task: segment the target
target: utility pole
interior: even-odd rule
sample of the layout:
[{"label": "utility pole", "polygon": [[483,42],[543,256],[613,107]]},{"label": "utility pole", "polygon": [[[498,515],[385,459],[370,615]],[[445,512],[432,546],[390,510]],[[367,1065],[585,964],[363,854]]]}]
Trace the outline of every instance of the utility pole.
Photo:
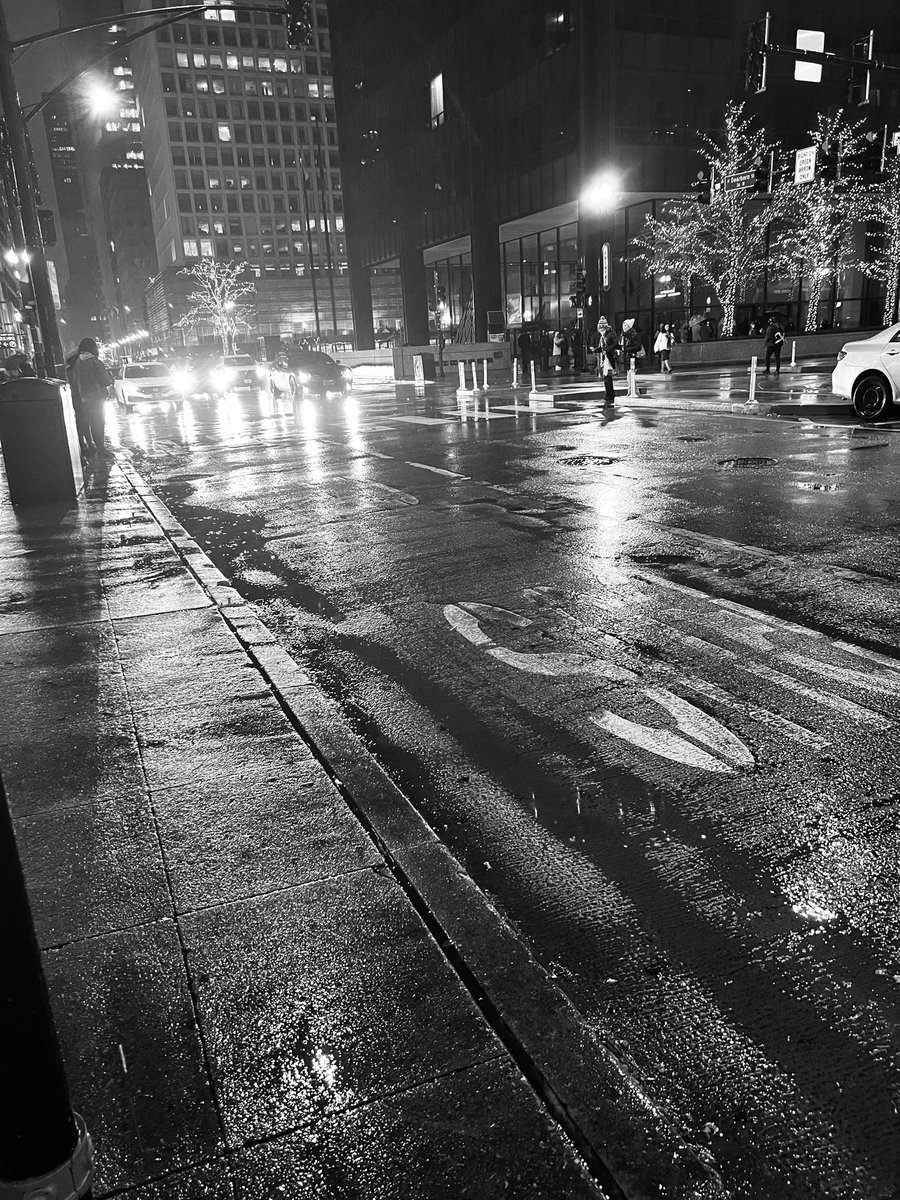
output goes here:
[{"label": "utility pole", "polygon": [[15,185],[21,216],[24,245],[16,249],[27,252],[42,350],[44,376],[53,377],[63,373],[63,354],[40,228],[37,202],[33,185],[25,124],[21,112],[12,68],[11,47],[4,8],[0,3],[0,102],[9,142]]}]

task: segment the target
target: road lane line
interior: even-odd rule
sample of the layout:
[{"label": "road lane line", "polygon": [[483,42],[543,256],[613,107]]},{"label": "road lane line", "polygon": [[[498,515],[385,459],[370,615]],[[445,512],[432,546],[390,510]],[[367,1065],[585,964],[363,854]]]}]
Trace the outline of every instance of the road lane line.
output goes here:
[{"label": "road lane line", "polygon": [[828,740],[802,726],[749,701],[742,700],[717,685],[695,676],[686,676],[679,679],[679,685],[744,715],[763,725],[773,728],[791,740],[815,749],[823,749],[831,744]]}]

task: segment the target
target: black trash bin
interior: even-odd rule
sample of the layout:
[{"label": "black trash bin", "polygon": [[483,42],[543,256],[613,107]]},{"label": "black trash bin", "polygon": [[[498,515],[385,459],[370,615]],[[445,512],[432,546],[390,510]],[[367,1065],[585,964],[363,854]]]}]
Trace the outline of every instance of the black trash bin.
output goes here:
[{"label": "black trash bin", "polygon": [[14,505],[31,505],[74,500],[83,486],[83,480],[79,442],[70,390],[67,384],[61,381],[26,377],[0,384],[0,441],[10,498]]},{"label": "black trash bin", "polygon": [[417,382],[436,381],[436,377],[435,362],[434,355],[430,353],[422,353],[413,355],[414,380]]}]

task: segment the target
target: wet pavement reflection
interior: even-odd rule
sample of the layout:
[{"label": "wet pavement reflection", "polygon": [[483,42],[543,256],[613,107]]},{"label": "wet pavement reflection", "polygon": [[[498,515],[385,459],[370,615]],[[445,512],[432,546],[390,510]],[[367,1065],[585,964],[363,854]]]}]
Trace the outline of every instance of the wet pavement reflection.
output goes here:
[{"label": "wet pavement reflection", "polygon": [[[897,698],[900,693],[900,546],[895,497],[900,441],[887,429],[627,407],[606,413],[588,401],[539,412],[504,394],[476,403],[458,400],[449,387],[424,395],[374,379],[335,401],[246,396],[188,402],[180,415],[116,416],[114,436],[191,533],[306,670],[348,712],[358,731],[578,1008],[696,1144],[710,1151],[734,1197],[895,1198],[900,1177],[898,894]],[[312,1038],[297,1077],[273,1084],[278,1095],[327,1097],[349,1087],[325,1040]],[[746,399],[747,381],[734,370],[672,385],[686,394]],[[781,398],[817,400],[823,376],[800,374],[763,382]]]}]

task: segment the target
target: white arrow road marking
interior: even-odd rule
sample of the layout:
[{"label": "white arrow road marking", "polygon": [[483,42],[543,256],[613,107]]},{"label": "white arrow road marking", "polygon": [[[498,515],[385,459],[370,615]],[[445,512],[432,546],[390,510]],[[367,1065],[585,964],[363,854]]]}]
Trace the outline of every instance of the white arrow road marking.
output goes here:
[{"label": "white arrow road marking", "polygon": [[468,480],[470,477],[461,473],[456,472],[413,461],[407,461],[406,465],[422,469],[444,476],[454,478],[461,480]]},{"label": "white arrow road marking", "polygon": [[734,774],[735,768],[715,758],[680,736],[663,729],[655,728],[629,721],[607,710],[600,716],[591,716],[591,721],[606,732],[654,755],[713,773]]},{"label": "white arrow road marking", "polygon": [[[714,718],[667,689],[642,688],[643,694],[674,717],[678,728],[724,758],[725,763],[671,731],[634,723],[607,710],[600,716],[592,715],[590,720],[605,731],[653,754],[714,773],[733,773],[740,766],[754,766],[754,759],[746,745]],[[473,602],[465,605],[445,605],[443,611],[446,620],[457,632],[491,656],[508,665],[532,674],[559,676],[593,672],[615,682],[641,682],[637,673],[604,660],[576,654],[518,652],[495,644],[481,628],[478,616],[495,619],[508,626],[526,628],[532,625],[532,621],[508,609]]]},{"label": "white arrow road marking", "polygon": [[694,677],[683,677],[679,682],[681,686],[715,701],[724,706],[741,713],[763,725],[779,730],[786,737],[801,744],[817,749],[822,749],[831,744],[828,740],[809,730],[767,709],[736,697],[722,688],[705,680]]}]

